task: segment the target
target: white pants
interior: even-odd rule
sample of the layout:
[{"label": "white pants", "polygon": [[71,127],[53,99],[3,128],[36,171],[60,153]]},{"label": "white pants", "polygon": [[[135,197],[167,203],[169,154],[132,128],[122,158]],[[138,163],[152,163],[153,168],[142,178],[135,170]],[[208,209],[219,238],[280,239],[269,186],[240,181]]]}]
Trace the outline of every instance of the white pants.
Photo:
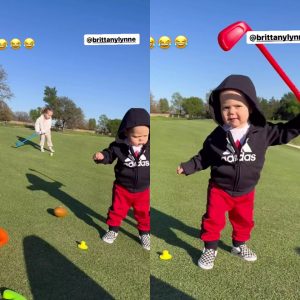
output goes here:
[{"label": "white pants", "polygon": [[45,140],[46,138],[47,142],[48,147],[53,147],[52,141],[51,138],[51,133],[47,133],[45,134],[41,134],[40,137],[40,146],[43,147],[44,147]]}]

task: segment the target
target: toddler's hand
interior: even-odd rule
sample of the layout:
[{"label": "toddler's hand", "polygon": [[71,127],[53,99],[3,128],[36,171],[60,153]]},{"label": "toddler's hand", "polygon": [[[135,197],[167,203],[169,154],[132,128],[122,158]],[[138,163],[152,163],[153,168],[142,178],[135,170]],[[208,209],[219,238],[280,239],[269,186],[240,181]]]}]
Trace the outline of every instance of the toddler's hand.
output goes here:
[{"label": "toddler's hand", "polygon": [[93,155],[93,160],[103,160],[104,159],[104,155],[100,152],[98,152]]},{"label": "toddler's hand", "polygon": [[184,171],[182,167],[180,166],[178,166],[177,169],[177,174],[179,175],[180,174],[184,174]]}]

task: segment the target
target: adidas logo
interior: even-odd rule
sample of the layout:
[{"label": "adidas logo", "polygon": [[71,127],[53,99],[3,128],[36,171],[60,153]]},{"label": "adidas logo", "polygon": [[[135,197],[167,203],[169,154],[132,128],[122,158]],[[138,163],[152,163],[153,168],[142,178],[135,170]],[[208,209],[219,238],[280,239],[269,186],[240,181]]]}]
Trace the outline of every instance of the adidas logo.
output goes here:
[{"label": "adidas logo", "polygon": [[223,155],[229,155],[232,154],[228,151],[230,150],[225,150],[227,151],[223,152]]},{"label": "adidas logo", "polygon": [[142,154],[139,159],[138,166],[139,167],[143,166],[148,167],[150,164],[150,162],[149,162],[144,154]]},{"label": "adidas logo", "polygon": [[248,143],[248,138],[246,142],[242,147],[241,150],[244,152],[248,152],[252,153],[252,151]]},{"label": "adidas logo", "polygon": [[150,162],[149,162],[144,154],[142,154],[139,158],[138,164],[137,164],[135,159],[130,153],[126,159],[125,158],[124,165],[125,165],[131,168],[138,166],[139,167],[146,167],[150,166]]},{"label": "adidas logo", "polygon": [[147,160],[145,155],[143,153],[140,157],[140,160],[144,160],[143,161]]},{"label": "adidas logo", "polygon": [[[256,154],[253,154],[251,149],[248,143],[248,138],[243,146],[242,145],[241,152],[239,158],[239,159],[234,149],[228,140],[229,144],[227,144],[227,148],[223,153],[221,159],[226,161],[230,163],[236,162],[237,160],[242,161],[250,162],[251,161],[256,161]],[[233,149],[233,153],[232,151]]]}]

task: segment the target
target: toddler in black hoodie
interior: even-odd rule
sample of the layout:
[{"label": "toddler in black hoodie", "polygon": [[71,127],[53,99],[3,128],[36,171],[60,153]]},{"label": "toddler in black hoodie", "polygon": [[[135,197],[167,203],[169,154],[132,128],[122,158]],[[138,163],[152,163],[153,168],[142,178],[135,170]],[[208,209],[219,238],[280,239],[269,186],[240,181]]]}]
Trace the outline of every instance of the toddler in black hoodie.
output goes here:
[{"label": "toddler in black hoodie", "polygon": [[111,164],[116,158],[115,173],[115,179],[113,187],[113,191],[112,204],[108,212],[107,222],[109,229],[102,238],[107,243],[112,244],[117,237],[119,228],[123,219],[125,218],[130,208],[133,207],[134,216],[138,224],[137,226],[142,247],[147,250],[150,250],[150,192],[149,188],[150,184],[150,143],[149,139],[150,123],[150,117],[147,111],[141,108],[131,108],[126,113],[121,122],[116,139],[110,144],[108,148],[94,154],[93,158],[96,163]]},{"label": "toddler in black hoodie", "polygon": [[204,242],[204,250],[198,262],[199,267],[206,269],[212,269],[214,265],[220,234],[225,225],[225,215],[227,211],[233,228],[232,237],[232,253],[247,261],[255,261],[258,256],[246,245],[246,241],[250,239],[250,234],[254,224],[253,217],[255,186],[258,182],[265,159],[265,154],[268,147],[287,143],[300,134],[300,115],[286,123],[274,124],[267,122],[258,105],[255,88],[249,77],[240,75],[229,75],[211,94],[209,100],[210,109],[214,119],[219,125],[206,139],[199,153],[186,162],[181,164],[177,169],[177,174],[189,175],[197,171],[211,167],[211,176],[209,181],[206,212],[203,216],[201,226],[200,237]]}]

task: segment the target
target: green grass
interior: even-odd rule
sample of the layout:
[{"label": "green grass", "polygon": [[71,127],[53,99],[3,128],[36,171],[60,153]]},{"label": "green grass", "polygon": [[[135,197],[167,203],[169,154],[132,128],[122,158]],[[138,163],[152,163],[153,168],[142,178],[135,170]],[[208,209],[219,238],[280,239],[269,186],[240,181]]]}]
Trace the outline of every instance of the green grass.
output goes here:
[{"label": "green grass", "polygon": [[[205,271],[196,266],[202,244],[198,237],[201,218],[205,211],[207,183],[209,178],[209,170],[197,173],[191,176],[176,176],[176,168],[180,162],[187,160],[199,150],[205,138],[216,125],[211,121],[207,120],[174,122],[173,120],[161,120],[154,118],[151,121],[151,145],[152,151],[151,178],[151,187],[152,195],[151,202],[152,246],[150,259],[151,283],[151,291],[152,299],[277,299],[299,299],[300,281],[300,241],[299,237],[300,227],[300,191],[299,184],[300,150],[283,145],[269,148],[261,178],[256,190],[255,219],[255,225],[249,245],[254,249],[258,256],[257,262],[253,263],[245,262],[229,253],[231,242],[231,227],[228,223],[222,234],[222,242],[220,246],[214,269],[210,271]],[[165,248],[173,255],[173,259],[169,261],[161,261],[158,254]]]},{"label": "green grass", "polygon": [[292,142],[290,143],[295,145],[300,146],[300,137],[298,137],[296,138],[291,141]]},{"label": "green grass", "polygon": [[[33,133],[29,129],[0,126],[1,174],[0,205],[0,226],[9,232],[10,240],[8,244],[0,248],[0,288],[10,288],[31,299],[43,300],[54,299],[149,299],[149,253],[142,249],[137,238],[138,234],[134,220],[130,215],[124,222],[121,231],[114,245],[107,245],[98,238],[107,229],[105,222],[107,211],[111,203],[111,193],[114,177],[113,166],[96,165],[91,159],[93,153],[107,146],[112,140],[111,138],[67,133],[63,134],[54,132],[52,136],[56,152],[51,158],[49,152],[41,153],[37,148],[38,139],[19,148],[14,147],[17,137],[25,137]],[[69,215],[64,218],[55,218],[50,210],[61,204],[69,209]],[[77,241],[85,240],[89,248],[86,252],[77,248]]]},{"label": "green grass", "polygon": [[[0,289],[6,287],[17,291],[30,299],[149,299],[149,268],[151,268],[151,299],[230,299],[238,296],[242,299],[298,299],[300,270],[300,190],[299,186],[300,150],[285,146],[271,147],[268,151],[265,165],[260,182],[257,187],[255,217],[256,224],[250,244],[260,258],[254,263],[246,263],[228,253],[231,229],[228,223],[222,235],[222,240],[214,270],[205,272],[196,266],[202,244],[198,237],[198,227],[205,208],[207,181],[209,177],[209,171],[204,171],[188,177],[176,175],[176,168],[179,163],[188,159],[198,151],[205,137],[215,126],[213,122],[208,120],[189,121],[152,118],[151,132],[152,164],[151,170],[152,208],[151,216],[152,230],[152,247],[149,267],[149,254],[142,250],[138,242],[134,219],[130,215],[124,223],[115,245],[106,245],[98,239],[106,228],[105,221],[107,210],[111,202],[111,191],[114,175],[112,166],[95,165],[90,158],[96,150],[108,146],[112,138],[68,133],[52,133],[56,151],[52,158],[48,152],[42,153],[36,149],[36,140],[20,148],[13,148],[18,136],[24,137],[33,133],[29,129],[0,126],[1,152],[0,227],[5,228],[10,236],[10,243],[0,248]],[[59,205],[63,205],[69,209],[69,216],[59,219],[48,212]],[[173,256],[172,261],[160,261],[158,253],[167,248]],[[86,253],[78,249],[76,241],[85,240],[90,248]]]}]

